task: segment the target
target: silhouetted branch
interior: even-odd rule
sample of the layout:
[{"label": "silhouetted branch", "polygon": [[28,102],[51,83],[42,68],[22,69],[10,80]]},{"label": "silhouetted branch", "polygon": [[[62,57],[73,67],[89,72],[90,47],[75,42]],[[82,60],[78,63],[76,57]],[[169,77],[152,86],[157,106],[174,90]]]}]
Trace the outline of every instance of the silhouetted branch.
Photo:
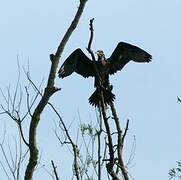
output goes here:
[{"label": "silhouetted branch", "polygon": [[90,19],[89,30],[90,28],[90,34],[91,32],[90,37],[88,45],[88,49],[87,47],[88,51],[91,51],[91,47],[93,39],[93,31],[94,33],[93,24],[94,18]]},{"label": "silhouetted branch", "polygon": [[125,167],[123,159],[123,145],[126,134],[128,129],[129,121],[129,119],[127,122],[125,131],[122,137],[122,131],[120,126],[120,122],[118,116],[113,102],[111,102],[110,105],[114,121],[115,121],[116,126],[118,135],[117,140],[117,150],[118,160],[119,164],[118,165],[120,168],[122,172],[123,176],[125,180],[129,180],[128,173]]},{"label": "silhouetted branch", "polygon": [[23,68],[24,72],[28,80],[32,86],[33,89],[36,93],[32,100],[31,101],[30,103],[30,97],[29,93],[28,88],[29,87],[25,86],[26,95],[26,99],[27,111],[23,117],[21,119],[22,122],[28,115],[29,114],[32,119],[32,115],[31,110],[35,104],[36,101],[38,97],[41,93],[39,93],[43,82],[43,79],[41,82],[38,88],[37,89],[37,86],[35,90],[35,86],[32,85],[32,81],[30,75],[29,68],[27,72],[26,71],[24,67]]},{"label": "silhouetted branch", "polygon": [[93,25],[93,20],[95,19],[91,19],[90,22],[90,33],[91,31],[90,39],[88,45],[87,51],[91,54],[92,59],[94,63],[94,68],[97,76],[99,80],[99,86],[101,98],[100,107],[100,112],[102,115],[104,122],[106,130],[106,133],[108,137],[108,141],[109,153],[110,159],[109,163],[106,164],[106,167],[108,172],[112,177],[115,180],[120,180],[114,171],[113,167],[114,165],[114,154],[112,138],[111,133],[110,127],[108,121],[109,118],[107,117],[105,109],[105,105],[104,101],[103,92],[102,93],[100,86],[101,88],[101,78],[100,78],[98,70],[96,66],[94,53],[93,52],[91,49],[91,47],[93,39],[93,30],[94,32]]},{"label": "silhouetted branch", "polygon": [[[0,162],[1,167],[2,165],[3,170],[9,180],[10,179],[19,180],[20,178],[20,168],[22,164],[23,159],[22,152],[21,140],[21,136],[19,133],[19,149],[18,147],[18,143],[15,138],[15,153],[13,150],[8,141],[7,146],[7,150],[5,146],[4,147],[5,137],[3,137],[3,139],[1,143],[0,144],[0,151],[2,154],[3,159],[4,157],[4,161]],[[18,156],[18,152],[19,150],[19,154]]]},{"label": "silhouetted branch", "polygon": [[25,139],[22,128],[22,121],[19,116],[18,112],[15,113],[18,115],[14,116],[13,113],[12,111],[12,113],[7,110],[1,105],[1,109],[2,108],[4,112],[1,113],[7,114],[10,118],[16,122],[20,131],[20,134],[23,140],[23,141],[27,146],[28,148],[29,146],[29,145]]},{"label": "silhouetted branch", "polygon": [[9,179],[7,180],[11,180],[11,177],[10,179],[9,174],[1,161],[0,160],[0,164],[3,170],[6,175],[6,177]]},{"label": "silhouetted branch", "polygon": [[74,168],[77,180],[80,180],[80,175],[78,161],[78,148],[76,144],[75,144],[71,138],[67,128],[60,115],[54,106],[49,102],[48,104],[49,104],[54,111],[58,117],[62,125],[67,137],[70,142],[69,142],[72,146],[74,157]]},{"label": "silhouetted branch", "polygon": [[129,130],[129,119],[127,119],[125,130],[122,138],[122,144],[124,144],[124,140],[128,130]]},{"label": "silhouetted branch", "polygon": [[51,162],[53,169],[56,180],[59,180],[58,174],[56,168],[57,170],[57,168],[54,163],[52,159]]},{"label": "silhouetted branch", "polygon": [[[29,93],[27,87],[25,87],[27,98],[26,97],[27,103],[26,102],[27,105],[28,113],[32,118],[31,109],[31,108],[29,100]],[[37,97],[37,96],[36,95],[36,97]]]},{"label": "silhouetted branch", "polygon": [[177,101],[181,103],[181,99],[177,96]]},{"label": "silhouetted branch", "polygon": [[[17,161],[17,173],[16,177],[18,177],[15,179],[19,180],[20,178],[20,167],[22,163],[22,147],[21,138],[21,134],[18,136],[20,136],[19,141],[19,159]],[[16,149],[16,154],[17,152],[17,147]]]},{"label": "silhouetted branch", "polygon": [[108,121],[109,117],[108,119],[106,115],[105,108],[103,98],[103,94],[102,96],[101,105],[101,109],[103,117],[106,130],[106,131],[108,138],[108,143],[109,153],[110,159],[109,163],[106,164],[106,167],[108,172],[112,177],[115,180],[119,180],[118,176],[116,174],[113,169],[114,163],[114,152],[112,138],[110,129]]},{"label": "silhouetted branch", "polygon": [[97,134],[98,138],[97,136],[98,142],[98,180],[101,180],[102,175],[101,171],[103,164],[103,162],[101,163],[102,158],[106,157],[105,156],[106,152],[106,147],[105,145],[104,153],[103,157],[101,155],[101,135],[103,131],[102,126],[102,119],[100,107],[99,106],[98,112],[99,110],[99,117],[97,117],[99,126],[99,131],[98,129]]},{"label": "silhouetted branch", "polygon": [[29,145],[27,141],[25,139],[22,128],[22,123],[21,125],[22,121],[19,119],[17,119],[17,123],[19,128],[21,137],[22,137],[23,141],[26,145],[28,148],[29,146]]},{"label": "silhouetted branch", "polygon": [[3,146],[4,145],[0,144],[0,148],[2,152],[4,158],[8,168],[9,168],[10,171],[14,179],[15,179],[15,174],[13,168],[11,166],[5,151]]},{"label": "silhouetted branch", "polygon": [[[19,59],[17,55],[17,59],[18,71],[18,79],[16,85],[14,96],[12,102],[13,107],[12,111],[14,111],[15,104],[17,97],[18,91],[20,80],[20,70]],[[21,101],[20,99],[19,103],[19,107],[20,107]],[[21,97],[22,97],[22,96],[21,95]]]},{"label": "silhouetted branch", "polygon": [[130,155],[127,162],[127,167],[130,163],[131,165],[132,160],[134,159],[136,146],[136,137],[134,136],[132,145]]},{"label": "silhouetted branch", "polygon": [[94,64],[94,68],[96,73],[96,76],[99,81],[99,86],[101,86],[101,81],[98,70],[96,65],[96,61],[93,50],[91,48],[92,43],[93,39],[94,32],[93,34],[94,30],[93,25],[94,18],[92,18],[91,20],[90,18],[90,22],[89,27],[90,25],[89,29],[91,34],[90,33],[90,38],[88,44],[87,51],[89,52],[94,63],[92,64]]},{"label": "silhouetted branch", "polygon": [[101,180],[101,131],[99,131],[97,135],[98,135],[98,180]]},{"label": "silhouetted branch", "polygon": [[[80,0],[80,3],[76,14],[71,24],[60,43],[56,52],[55,55],[51,54],[50,57],[51,62],[51,66],[49,75],[47,85],[42,96],[40,101],[35,109],[31,120],[29,134],[29,139],[30,155],[29,162],[26,169],[25,176],[25,180],[31,180],[33,176],[33,173],[38,160],[38,150],[36,141],[36,137],[37,127],[39,123],[41,114],[45,107],[47,105],[50,98],[54,93],[58,91],[54,86],[55,78],[59,61],[60,58],[66,44],[72,33],[76,27],[83,12],[87,0]],[[77,180],[79,176],[77,174]]]}]

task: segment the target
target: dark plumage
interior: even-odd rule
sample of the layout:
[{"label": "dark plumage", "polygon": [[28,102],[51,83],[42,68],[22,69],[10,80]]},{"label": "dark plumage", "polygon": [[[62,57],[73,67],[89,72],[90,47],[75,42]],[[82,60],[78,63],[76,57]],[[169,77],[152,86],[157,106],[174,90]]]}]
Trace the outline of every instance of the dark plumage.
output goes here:
[{"label": "dark plumage", "polygon": [[136,62],[142,63],[147,62],[147,63],[151,61],[152,57],[151,55],[142,49],[133,45],[124,42],[120,42],[115,49],[112,54],[107,60],[102,50],[97,51],[98,59],[98,61],[96,61],[96,66],[99,74],[99,78],[97,77],[94,65],[94,62],[87,57],[80,48],[77,49],[68,57],[60,68],[58,72],[60,78],[63,78],[70,75],[74,72],[75,72],[81,75],[85,78],[90,77],[90,76],[95,77],[95,84],[96,90],[91,96],[89,99],[90,104],[97,106],[99,103],[101,99],[100,92],[103,92],[104,102],[107,105],[115,99],[115,95],[111,92],[112,88],[112,87],[109,83],[109,75],[111,75],[122,69],[128,62],[132,60]]}]

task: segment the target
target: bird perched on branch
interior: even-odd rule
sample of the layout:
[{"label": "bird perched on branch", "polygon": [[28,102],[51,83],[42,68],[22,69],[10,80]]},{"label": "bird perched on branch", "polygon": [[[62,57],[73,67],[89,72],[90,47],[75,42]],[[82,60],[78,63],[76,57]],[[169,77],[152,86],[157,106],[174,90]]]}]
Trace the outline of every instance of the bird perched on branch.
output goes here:
[{"label": "bird perched on branch", "polygon": [[[112,54],[108,59],[106,59],[103,51],[99,49],[96,53],[98,57],[98,60],[94,62],[86,56],[80,48],[76,49],[75,51],[71,53],[69,57],[68,57],[60,68],[58,72],[60,78],[63,78],[68,76],[75,72],[79,74],[85,78],[91,77],[95,77],[95,82],[94,87],[95,85],[96,89],[89,99],[89,103],[94,106],[98,106],[101,101],[102,96],[103,94],[103,97],[105,105],[109,105],[115,99],[115,95],[110,91],[112,91],[112,87],[109,82],[109,75],[112,75],[118,71],[122,70],[123,67],[131,60],[136,62],[141,63],[147,62],[148,63],[151,61],[152,57],[151,55],[142,49],[133,45],[124,42],[120,42],[115,49]],[[102,95],[101,94],[102,91]]]}]

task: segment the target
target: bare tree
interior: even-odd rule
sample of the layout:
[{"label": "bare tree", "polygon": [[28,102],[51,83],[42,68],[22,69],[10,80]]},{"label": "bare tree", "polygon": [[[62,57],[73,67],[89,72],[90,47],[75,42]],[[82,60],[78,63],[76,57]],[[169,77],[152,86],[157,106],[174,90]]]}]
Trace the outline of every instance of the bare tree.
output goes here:
[{"label": "bare tree", "polygon": [[[24,118],[20,119],[19,112],[15,106],[15,100],[17,95],[18,89],[18,85],[13,99],[12,100],[10,95],[8,95],[8,99],[4,96],[4,98],[8,106],[6,110],[2,105],[3,112],[1,113],[6,113],[7,114],[17,123],[20,130],[21,136],[24,142],[28,147],[30,155],[29,160],[29,162],[26,169],[25,176],[24,180],[28,180],[32,179],[34,171],[38,161],[38,157],[37,136],[36,138],[38,124],[41,118],[41,115],[46,105],[48,104],[55,110],[53,106],[48,102],[51,96],[55,93],[60,90],[60,88],[56,88],[54,85],[59,60],[66,44],[75,28],[76,28],[84,9],[87,0],[80,0],[80,3],[78,9],[74,18],[70,26],[64,36],[58,47],[56,52],[55,55],[51,54],[50,57],[51,62],[51,66],[48,79],[47,81],[47,85],[41,95],[41,98],[38,104],[35,108],[32,114],[30,113],[30,109],[32,105],[29,106],[29,102],[27,103],[28,105],[28,111],[25,116]],[[25,139],[23,135],[21,123],[28,113],[29,113],[31,117],[31,121],[29,129],[29,138],[28,143]],[[29,96],[28,91],[26,88],[27,96],[27,101],[29,100]],[[79,178],[79,174],[77,171],[76,175],[77,179],[81,179]],[[10,103],[12,106],[12,111],[10,111],[9,106]],[[34,88],[37,90],[37,95],[36,97],[40,94],[38,89]],[[76,146],[72,143],[75,152],[76,150]],[[29,82],[33,84],[29,77],[28,75]],[[55,173],[55,167],[53,163],[52,163]],[[20,100],[19,107],[20,107],[21,102]],[[4,95],[3,93],[1,94]]]},{"label": "bare tree", "polygon": [[[55,81],[57,69],[61,55],[68,40],[75,28],[76,28],[85,7],[87,0],[81,0],[75,16],[71,24],[60,43],[55,53],[50,55],[51,65],[46,86],[42,92],[42,83],[38,86],[32,81],[29,70],[24,70],[29,86],[25,86],[26,102],[27,107],[24,114],[20,112],[23,96],[22,90],[19,82],[20,80],[20,68],[18,63],[19,74],[17,83],[13,97],[10,92],[10,88],[7,89],[7,96],[1,89],[1,93],[4,99],[6,105],[1,105],[2,110],[1,114],[6,114],[15,122],[18,128],[19,136],[19,149],[16,146],[16,155],[14,158],[9,147],[9,151],[11,155],[9,161],[4,149],[5,137],[0,144],[1,151],[4,157],[9,170],[13,179],[18,180],[20,179],[20,168],[25,158],[29,152],[29,158],[24,177],[25,180],[30,180],[32,179],[40,158],[39,151],[37,144],[37,128],[41,119],[41,115],[46,106],[50,106],[57,117],[59,124],[59,128],[54,131],[57,138],[62,145],[66,145],[69,147],[73,157],[73,177],[78,180],[85,179],[92,179],[95,177],[89,172],[90,168],[94,172],[95,176],[98,180],[105,178],[102,171],[107,172],[108,179],[118,180],[120,179],[129,180],[128,171],[123,159],[124,154],[123,153],[124,142],[129,126],[129,121],[128,119],[124,130],[121,126],[113,101],[109,106],[110,114],[105,106],[104,99],[102,92],[100,90],[101,100],[100,104],[97,110],[96,108],[97,118],[97,126],[93,126],[89,124],[80,123],[81,144],[79,144],[77,139],[71,137],[69,127],[65,123],[57,109],[53,104],[49,102],[50,98],[57,92],[62,89],[55,87]],[[93,61],[95,62],[94,54],[91,46],[93,39],[93,23],[94,19],[90,19],[90,37],[87,49],[91,56]],[[50,172],[46,170],[52,178],[58,180],[59,176],[58,169],[53,160],[51,161],[52,171]],[[24,134],[22,125],[23,121],[28,118],[30,118],[29,134],[27,139]],[[9,174],[3,163],[1,161],[0,163],[8,179],[12,179]],[[83,145],[86,159],[81,153],[81,148]],[[22,141],[27,149],[22,153]],[[30,93],[33,89],[34,96],[30,98]],[[64,135],[61,139],[59,132]],[[95,63],[95,71],[97,72],[97,68]],[[97,78],[99,78],[99,74],[97,73]],[[11,160],[12,164],[9,164]],[[19,150],[19,155],[17,155]]]}]

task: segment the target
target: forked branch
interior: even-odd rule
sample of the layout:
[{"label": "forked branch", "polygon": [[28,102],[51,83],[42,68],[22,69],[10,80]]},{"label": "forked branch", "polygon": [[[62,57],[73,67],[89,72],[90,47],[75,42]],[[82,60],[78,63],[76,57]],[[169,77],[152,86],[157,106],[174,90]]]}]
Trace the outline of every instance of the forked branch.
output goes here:
[{"label": "forked branch", "polygon": [[51,63],[51,68],[49,74],[47,85],[42,96],[40,101],[35,109],[31,120],[29,134],[29,143],[30,153],[29,162],[26,169],[25,176],[25,180],[31,180],[33,176],[34,171],[37,164],[38,158],[38,150],[36,140],[36,135],[37,129],[40,119],[41,113],[42,113],[50,98],[53,94],[59,90],[60,89],[55,88],[54,86],[56,74],[58,66],[59,60],[66,44],[77,25],[82,14],[87,0],[80,0],[80,3],[78,9],[74,18],[71,24],[68,29],[59,45],[55,54],[56,55],[50,55]]}]

